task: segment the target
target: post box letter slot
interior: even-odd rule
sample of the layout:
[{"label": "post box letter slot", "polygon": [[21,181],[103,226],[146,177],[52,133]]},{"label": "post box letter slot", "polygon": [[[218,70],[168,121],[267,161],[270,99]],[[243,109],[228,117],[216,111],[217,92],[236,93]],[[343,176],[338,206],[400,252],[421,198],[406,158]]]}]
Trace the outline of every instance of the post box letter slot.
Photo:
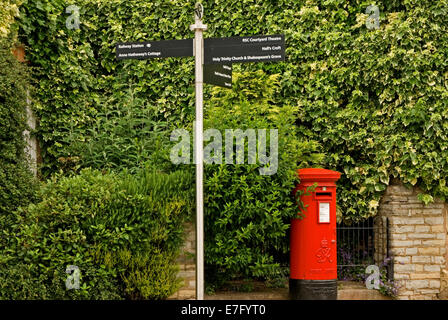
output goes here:
[{"label": "post box letter slot", "polygon": [[330,223],[330,203],[328,202],[319,202],[319,213],[318,215],[319,219],[319,223]]},{"label": "post box letter slot", "polygon": [[331,192],[316,192],[316,197],[331,197]]}]

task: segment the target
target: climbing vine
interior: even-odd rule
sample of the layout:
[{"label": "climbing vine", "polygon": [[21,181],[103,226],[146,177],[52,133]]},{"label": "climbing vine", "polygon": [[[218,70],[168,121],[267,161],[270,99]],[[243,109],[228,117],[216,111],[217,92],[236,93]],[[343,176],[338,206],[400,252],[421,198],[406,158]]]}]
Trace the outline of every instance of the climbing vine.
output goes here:
[{"label": "climbing vine", "polygon": [[[318,142],[326,155],[323,166],[343,172],[339,185],[338,202],[341,214],[348,220],[361,219],[375,214],[382,194],[392,177],[400,178],[404,183],[422,187],[421,201],[429,202],[434,196],[445,198],[448,194],[446,183],[448,149],[448,107],[448,58],[448,0],[424,1],[405,0],[371,1],[357,0],[348,2],[343,0],[262,1],[258,0],[231,1],[202,1],[205,9],[206,37],[217,37],[284,33],[287,46],[285,63],[243,65],[242,70],[262,69],[269,74],[281,74],[281,104],[301,107],[296,123],[303,135]],[[29,58],[40,71],[37,110],[40,121],[40,135],[44,145],[44,171],[50,173],[59,167],[58,158],[69,156],[64,139],[68,134],[67,123],[87,129],[97,114],[103,98],[121,100],[127,87],[132,85],[138,96],[156,107],[158,119],[175,127],[193,121],[193,58],[137,61],[115,61],[115,46],[117,42],[128,41],[193,38],[188,26],[192,23],[192,12],[195,1],[80,0],[75,2],[80,9],[80,29],[67,29],[65,9],[73,2],[61,0],[25,1],[21,9],[21,34],[29,49]],[[366,28],[366,7],[376,4],[380,15],[378,28]]]}]

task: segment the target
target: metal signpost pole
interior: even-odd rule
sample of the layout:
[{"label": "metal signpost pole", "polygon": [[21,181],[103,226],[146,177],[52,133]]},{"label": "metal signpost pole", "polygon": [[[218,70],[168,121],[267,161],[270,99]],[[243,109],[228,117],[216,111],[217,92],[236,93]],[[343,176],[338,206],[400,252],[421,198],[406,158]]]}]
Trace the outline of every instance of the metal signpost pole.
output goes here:
[{"label": "metal signpost pole", "polygon": [[195,89],[196,111],[195,138],[196,181],[196,204],[197,208],[196,219],[196,300],[204,300],[204,227],[203,204],[203,32],[208,27],[202,23],[203,9],[202,5],[198,2],[195,9],[195,24],[190,26],[190,29],[195,31],[194,46],[193,44],[195,59]]}]

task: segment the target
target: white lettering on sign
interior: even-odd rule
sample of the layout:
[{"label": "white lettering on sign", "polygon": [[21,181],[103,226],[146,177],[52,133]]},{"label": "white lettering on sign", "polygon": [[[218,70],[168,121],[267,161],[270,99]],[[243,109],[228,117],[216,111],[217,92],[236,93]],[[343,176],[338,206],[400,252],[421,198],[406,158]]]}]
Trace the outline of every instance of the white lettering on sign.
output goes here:
[{"label": "white lettering on sign", "polygon": [[213,73],[217,76],[219,76],[231,79],[231,75],[224,74],[216,71]]},{"label": "white lettering on sign", "polygon": [[320,202],[319,205],[319,223],[329,223],[330,221],[330,203],[326,202]]}]

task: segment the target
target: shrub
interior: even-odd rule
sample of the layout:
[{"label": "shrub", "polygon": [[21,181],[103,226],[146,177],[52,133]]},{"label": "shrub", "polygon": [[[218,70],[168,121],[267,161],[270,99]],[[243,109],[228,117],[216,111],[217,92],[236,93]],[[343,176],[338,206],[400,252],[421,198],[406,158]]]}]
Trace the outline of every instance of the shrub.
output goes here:
[{"label": "shrub", "polygon": [[[224,129],[278,129],[278,169],[274,175],[261,175],[259,169],[262,165],[258,156],[256,164],[240,164],[236,165],[212,164],[205,166],[205,248],[209,282],[219,282],[215,275],[223,275],[227,278],[236,276],[265,278],[281,275],[279,261],[286,260],[289,244],[287,232],[291,218],[297,213],[297,206],[291,194],[297,180],[296,169],[305,166],[309,166],[320,161],[322,156],[316,152],[317,143],[303,138],[293,123],[300,111],[297,107],[278,104],[279,84],[279,76],[258,71],[234,74],[234,91],[217,88],[213,91],[206,113],[205,129],[212,128],[220,130],[224,137]],[[246,138],[244,151],[247,155],[248,147]],[[266,143],[269,152],[270,139]]]},{"label": "shrub", "polygon": [[[141,170],[134,176],[127,174],[102,173],[96,170],[84,169],[77,176],[54,178],[40,189],[42,201],[19,209],[15,215],[15,222],[5,232],[5,246],[0,255],[0,276],[6,287],[0,294],[2,298],[15,298],[88,299],[133,298],[158,299],[167,297],[177,286],[174,260],[182,238],[182,224],[189,215],[191,205],[182,195],[188,193],[191,177],[183,173],[176,172],[168,175],[153,171]],[[80,290],[65,290],[66,269],[67,265],[77,265],[81,272]],[[153,276],[167,281],[149,289],[154,283]],[[26,281],[18,274],[26,267],[28,271]],[[15,287],[23,287],[21,291],[13,292]]]},{"label": "shrub", "polygon": [[169,160],[168,145],[170,136],[168,123],[160,120],[160,114],[156,108],[135,95],[135,88],[129,87],[124,97],[120,99],[110,98],[101,99],[102,105],[88,129],[77,125],[76,119],[70,119],[70,134],[63,140],[68,146],[68,157],[60,157],[59,161],[65,169],[89,167],[98,169],[129,170],[131,173],[148,165],[167,172],[174,168]]}]

